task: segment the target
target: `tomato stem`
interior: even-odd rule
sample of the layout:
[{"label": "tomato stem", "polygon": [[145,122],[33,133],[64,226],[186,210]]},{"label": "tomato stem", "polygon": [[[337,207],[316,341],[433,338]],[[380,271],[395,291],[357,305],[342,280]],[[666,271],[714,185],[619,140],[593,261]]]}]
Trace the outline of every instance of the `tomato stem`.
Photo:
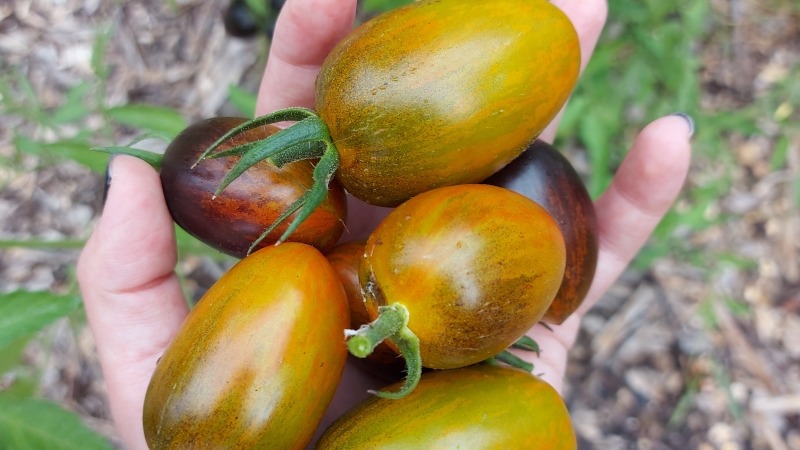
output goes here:
[{"label": "tomato stem", "polygon": [[284,121],[301,121],[306,118],[312,116],[317,117],[315,113],[311,110],[306,108],[286,108],[245,122],[233,128],[219,138],[204,151],[192,167],[194,167],[216,149],[224,142],[232,138],[249,130],[268,124]]},{"label": "tomato stem", "polygon": [[502,362],[510,366],[530,372],[532,372],[535,366],[531,363],[526,361],[507,350],[505,350],[495,356],[491,359]]},{"label": "tomato stem", "polygon": [[409,315],[407,308],[400,304],[396,303],[391,305],[379,307],[378,317],[372,322],[363,326],[357,330],[349,330],[347,346],[351,354],[360,358],[364,358],[371,354],[377,345],[387,339],[396,345],[405,361],[407,369],[407,375],[403,385],[396,392],[380,391],[368,391],[377,396],[389,399],[398,399],[406,396],[415,388],[421,377],[422,364],[418,337],[407,327]]},{"label": "tomato stem", "polygon": [[[332,143],[326,142],[328,148],[322,156],[315,167],[312,175],[314,182],[310,190],[301,199],[305,197],[302,207],[299,212],[284,233],[276,243],[277,245],[285,241],[313,212],[325,199],[328,194],[328,187],[339,166],[339,155]],[[275,222],[280,223],[281,219]]]},{"label": "tomato stem", "polygon": [[[324,135],[327,131],[325,124],[319,119],[307,118],[288,128],[280,131],[256,143],[251,142],[225,151],[207,155],[206,158],[226,157],[238,153],[241,147],[248,147],[246,151],[226,175],[214,193],[214,197],[218,196],[229,184],[251,167],[263,160],[276,156],[282,152],[299,150],[300,154],[292,158],[283,157],[282,161],[306,159],[313,156],[308,154],[309,147],[303,144],[324,140]],[[317,157],[322,156],[318,153]]]},{"label": "tomato stem", "polygon": [[260,242],[264,239],[287,218],[303,206],[309,195],[309,191],[307,191],[293,203],[283,212],[281,216],[272,223],[251,245],[248,249],[247,255],[251,254],[256,248]]},{"label": "tomato stem", "polygon": [[[327,126],[319,116],[311,110],[304,108],[287,108],[243,123],[226,133],[205,150],[193,167],[206,159],[236,156],[242,156],[225,176],[212,196],[212,200],[219,195],[236,179],[251,167],[264,159],[279,167],[294,161],[316,158],[320,159],[314,169],[313,176],[314,182],[311,188],[285,211],[251,247],[251,251],[265,236],[295,212],[299,211],[275,245],[284,242],[313,212],[327,198],[329,185],[339,167],[339,154],[331,138]],[[295,124],[261,140],[248,142],[214,153],[223,143],[253,128],[281,121],[298,121]]]},{"label": "tomato stem", "polygon": [[136,157],[150,164],[155,170],[159,171],[160,169],[163,156],[162,154],[136,148],[121,146],[110,146],[106,147],[96,147],[91,150],[110,154],[112,155],[123,154]]},{"label": "tomato stem", "polygon": [[524,335],[511,345],[511,347],[518,349],[534,352],[539,357],[541,351],[539,346],[537,342],[532,338],[526,335]]},{"label": "tomato stem", "polygon": [[364,358],[371,354],[377,345],[399,332],[402,328],[406,326],[408,321],[408,310],[402,305],[398,304],[394,304],[389,306],[382,306],[378,308],[379,313],[377,318],[373,322],[363,325],[357,330],[348,332],[348,337],[347,346],[350,353],[359,358]]},{"label": "tomato stem", "polygon": [[399,390],[393,392],[385,391],[377,391],[369,390],[368,392],[382,398],[393,399],[399,399],[405,397],[415,389],[421,378],[422,366],[419,342],[418,338],[407,326],[403,326],[399,332],[389,338],[398,348],[406,363],[406,377],[403,384]]}]

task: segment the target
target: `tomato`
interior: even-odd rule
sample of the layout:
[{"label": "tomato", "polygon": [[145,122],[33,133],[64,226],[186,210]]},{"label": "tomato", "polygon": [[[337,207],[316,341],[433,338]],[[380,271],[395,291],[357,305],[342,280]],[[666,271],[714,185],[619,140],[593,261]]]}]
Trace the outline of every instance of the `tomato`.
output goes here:
[{"label": "tomato", "polygon": [[598,253],[598,234],[596,214],[593,203],[579,175],[565,157],[556,149],[547,143],[537,140],[517,159],[484,182],[507,188],[531,198],[547,210],[556,220],[564,237],[567,251],[565,274],[559,291],[542,320],[549,323],[560,324],[579,307],[586,295],[594,277]]},{"label": "tomato", "polygon": [[[215,249],[240,258],[252,250],[274,244],[288,226],[280,225],[261,240],[263,233],[300,199],[313,182],[313,163],[307,160],[289,163],[279,167],[262,161],[237,180],[223,193],[214,197],[215,190],[228,171],[240,158],[232,157],[204,160],[195,166],[200,156],[209,145],[232,128],[246,122],[244,118],[218,117],[191,124],[171,142],[162,156],[127,148],[112,147],[100,150],[116,153],[126,153],[146,159],[159,169],[166,204],[174,221],[187,232]],[[291,240],[315,246],[324,252],[333,247],[343,232],[347,208],[344,190],[338,182],[333,181],[324,194],[322,203],[294,233]],[[280,129],[272,125],[263,125],[249,130],[225,143],[223,149],[271,136]]]},{"label": "tomato", "polygon": [[[351,323],[350,327],[355,330],[372,321],[367,310],[358,277],[358,270],[364,251],[364,242],[347,242],[336,246],[325,255],[342,283],[348,299]],[[364,359],[357,358],[355,362],[369,372],[386,380],[394,381],[401,378],[405,365],[398,352],[385,343],[381,343]]]},{"label": "tomato", "polygon": [[351,328],[356,328],[370,321],[365,305],[358,278],[358,267],[364,252],[364,242],[347,242],[338,245],[326,253],[326,257],[342,283],[346,293],[349,305],[351,324]]},{"label": "tomato", "polygon": [[[546,0],[496,0],[492,1],[422,0],[379,16],[363,24],[340,42],[325,60],[316,82],[316,113],[298,108],[283,110],[254,120],[251,125],[292,119],[299,122],[250,152],[230,175],[233,179],[255,161],[277,155],[290,158],[284,148],[303,142],[325,142],[326,150],[320,150],[315,186],[304,208],[313,209],[325,182],[335,174],[351,194],[373,205],[394,206],[417,194],[441,186],[479,182],[509,163],[527,147],[560,110],[576,83],[580,62],[579,38],[566,15]],[[204,157],[211,157],[212,145]]]},{"label": "tomato", "polygon": [[[418,339],[422,366],[437,369],[456,368],[480,362],[502,351],[523,335],[540,319],[551,303],[563,278],[565,259],[564,241],[557,224],[547,212],[533,201],[509,190],[489,185],[458,185],[429,191],[407,201],[389,214],[368,239],[359,271],[359,277],[372,323],[378,329],[386,313],[384,322],[407,319],[407,330]],[[401,334],[388,338],[403,354],[409,367],[409,377],[418,373],[412,343],[407,343]],[[372,331],[366,330],[348,343],[352,354],[368,353]],[[396,330],[389,326],[389,335]]]},{"label": "tomato", "polygon": [[315,447],[320,450],[395,449],[453,449],[458,448],[552,450],[568,450],[578,448],[567,408],[558,393],[548,383],[529,373],[508,367],[479,365],[458,369],[426,373],[415,390],[404,399],[392,400],[372,397],[342,416],[328,428]]},{"label": "tomato", "polygon": [[377,17],[363,25],[341,42],[325,61],[316,82],[317,111],[327,125],[341,159],[338,177],[350,193],[369,203],[391,207],[419,193],[440,186],[481,181],[516,157],[549,123],[567,99],[577,78],[579,61],[578,41],[570,22],[560,10],[545,0],[496,0],[489,2],[443,0],[419,2]]},{"label": "tomato", "polygon": [[324,256],[312,247],[298,243],[286,243],[255,252],[241,261],[215,283],[192,311],[157,365],[146,394],[143,419],[146,439],[151,449],[176,448],[267,448],[300,449],[308,443],[332,397],[342,373],[346,359],[343,331],[349,323],[346,298],[342,286]]}]

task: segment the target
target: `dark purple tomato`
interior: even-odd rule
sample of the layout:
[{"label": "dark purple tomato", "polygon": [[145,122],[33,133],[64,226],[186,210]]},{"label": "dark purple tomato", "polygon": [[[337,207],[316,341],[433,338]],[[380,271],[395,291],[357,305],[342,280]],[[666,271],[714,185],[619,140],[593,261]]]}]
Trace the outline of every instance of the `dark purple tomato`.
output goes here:
[{"label": "dark purple tomato", "polygon": [[[213,194],[226,174],[239,157],[207,159],[192,167],[206,148],[230,129],[244,122],[243,118],[217,117],[192,124],[177,136],[167,148],[161,162],[160,175],[167,205],[174,221],[190,234],[209,245],[233,256],[243,257],[251,246],[313,183],[313,160],[306,160],[289,163],[279,168],[267,161],[261,161],[234,182],[215,199]],[[333,247],[343,232],[346,213],[346,201],[343,188],[334,180],[323,203],[291,236],[291,241],[309,244],[324,252]],[[280,130],[276,126],[266,125],[249,130],[230,139],[220,146],[221,150],[266,137]],[[289,220],[284,222],[263,239],[256,248],[274,244],[289,225]]]},{"label": "dark purple tomato", "polygon": [[504,187],[524,195],[541,205],[556,221],[564,237],[566,248],[566,264],[564,278],[558,293],[542,320],[549,323],[560,324],[580,306],[592,282],[596,267],[598,251],[598,235],[596,215],[593,203],[580,177],[566,158],[556,149],[543,141],[537,140],[519,157],[496,174],[484,181],[484,183]]}]

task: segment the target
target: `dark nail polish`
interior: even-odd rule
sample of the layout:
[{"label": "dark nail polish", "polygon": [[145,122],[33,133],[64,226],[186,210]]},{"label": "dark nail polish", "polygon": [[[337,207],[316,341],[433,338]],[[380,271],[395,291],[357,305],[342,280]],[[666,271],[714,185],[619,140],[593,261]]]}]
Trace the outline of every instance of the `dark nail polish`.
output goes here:
[{"label": "dark nail polish", "polygon": [[694,119],[689,115],[685,113],[679,112],[671,114],[674,116],[680,117],[684,119],[687,123],[689,127],[689,137],[691,138],[694,134],[696,130],[696,125]]}]

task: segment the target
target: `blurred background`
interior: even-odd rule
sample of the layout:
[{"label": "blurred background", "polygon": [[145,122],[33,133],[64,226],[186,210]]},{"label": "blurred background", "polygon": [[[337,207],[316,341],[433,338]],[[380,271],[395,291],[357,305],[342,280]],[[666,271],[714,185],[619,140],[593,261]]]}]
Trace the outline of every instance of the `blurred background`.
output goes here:
[{"label": "blurred background", "polygon": [[[611,0],[609,20],[598,48],[567,109],[556,145],[568,156],[595,197],[603,191],[639,129],[656,117],[675,112],[691,113],[697,123],[691,172],[682,196],[633,265],[585,320],[569,365],[566,395],[582,449],[800,449],[800,119],[800,4],[795,0]],[[100,211],[106,156],[88,150],[97,145],[126,144],[141,136],[171,137],[192,121],[216,115],[252,115],[259,78],[268,52],[271,26],[282,2],[265,0],[117,0],[15,0],[0,2],[0,449],[118,448],[120,444],[110,421],[103,383],[75,281],[75,260]],[[180,273],[187,296],[197,298],[234,262],[179,232]],[[361,18],[405,2],[394,0],[362,1]]]}]

